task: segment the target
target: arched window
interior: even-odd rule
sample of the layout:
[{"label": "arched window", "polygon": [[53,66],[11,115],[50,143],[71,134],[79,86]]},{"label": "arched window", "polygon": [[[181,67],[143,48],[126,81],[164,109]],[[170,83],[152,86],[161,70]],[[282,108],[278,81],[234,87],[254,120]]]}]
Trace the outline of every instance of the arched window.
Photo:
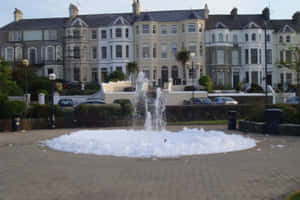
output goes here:
[{"label": "arched window", "polygon": [[226,39],[227,43],[229,40],[229,36],[230,35],[226,34]]},{"label": "arched window", "polygon": [[212,34],[212,42],[215,42],[215,34]]},{"label": "arched window", "polygon": [[47,47],[47,51],[46,56],[47,54],[46,60],[49,61],[53,61],[54,59],[54,50],[53,46],[49,46]]},{"label": "arched window", "polygon": [[245,41],[248,42],[249,38],[248,34],[245,34]]},{"label": "arched window", "polygon": [[62,52],[62,47],[61,46],[57,46],[56,49],[56,60],[62,60],[62,55],[63,57]]},{"label": "arched window", "polygon": [[218,36],[218,40],[219,42],[223,42],[224,41],[224,37],[222,33],[219,33]]},{"label": "arched window", "polygon": [[286,42],[289,43],[291,42],[291,38],[288,34],[288,36],[286,36]]},{"label": "arched window", "polygon": [[233,35],[233,43],[236,43],[234,44],[238,43],[238,37],[235,33],[235,35]]},{"label": "arched window", "polygon": [[256,41],[256,34],[254,32],[251,37],[252,37],[252,41]]},{"label": "arched window", "polygon": [[17,54],[15,56],[17,61],[21,61],[23,57],[23,52],[22,47],[16,47],[15,52],[16,50],[15,54]]}]

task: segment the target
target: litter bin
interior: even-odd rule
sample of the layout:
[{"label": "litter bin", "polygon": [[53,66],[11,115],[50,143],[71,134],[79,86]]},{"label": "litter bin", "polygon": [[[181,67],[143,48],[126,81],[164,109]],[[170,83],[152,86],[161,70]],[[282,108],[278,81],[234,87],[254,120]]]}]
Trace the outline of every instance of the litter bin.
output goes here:
[{"label": "litter bin", "polygon": [[236,124],[237,112],[235,111],[229,111],[228,114],[228,130],[236,130]]},{"label": "litter bin", "polygon": [[265,133],[271,135],[278,135],[279,133],[280,124],[282,115],[282,111],[279,109],[266,109],[265,112]]},{"label": "litter bin", "polygon": [[13,114],[12,121],[12,131],[16,132],[19,131],[20,131],[21,127],[21,118],[20,116],[15,114],[14,116]]}]

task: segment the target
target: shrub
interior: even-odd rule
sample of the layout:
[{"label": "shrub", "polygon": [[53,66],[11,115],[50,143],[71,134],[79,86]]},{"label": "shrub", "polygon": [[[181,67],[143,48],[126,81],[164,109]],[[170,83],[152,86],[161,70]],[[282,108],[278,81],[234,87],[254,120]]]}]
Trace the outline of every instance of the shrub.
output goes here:
[{"label": "shrub", "polygon": [[[42,118],[46,119],[49,118],[51,111],[51,105],[49,104],[42,105],[36,104],[32,104],[28,110],[27,109],[26,116],[28,118],[38,118],[36,119]],[[66,111],[66,112],[62,110],[59,106],[55,105],[55,116],[58,117],[62,117],[66,115],[69,115],[69,112]]]},{"label": "shrub", "polygon": [[212,92],[213,87],[213,83],[210,77],[208,76],[202,76],[199,80],[199,84],[205,87],[205,90],[209,91],[207,92]]},{"label": "shrub", "polygon": [[250,121],[260,122],[264,122],[265,120],[265,108],[263,104],[253,104],[250,108],[247,114],[247,115],[246,119]]},{"label": "shrub", "polygon": [[4,96],[0,96],[0,118],[10,118],[15,114],[17,114],[23,116],[26,110],[26,104],[24,102],[20,101],[8,101],[8,99]]},{"label": "shrub", "polygon": [[246,92],[251,93],[260,93],[264,92],[263,88],[260,86],[256,84],[252,83],[251,86],[251,88]]},{"label": "shrub", "polygon": [[109,75],[109,81],[115,82],[120,81],[121,81],[125,80],[125,76],[126,77],[124,73],[122,71],[118,70],[117,70],[113,72]]},{"label": "shrub", "polygon": [[105,104],[101,105],[81,105],[76,108],[75,111],[76,116],[79,121],[88,121],[107,120],[111,120],[115,119],[120,118],[121,114],[121,106],[118,104]]}]

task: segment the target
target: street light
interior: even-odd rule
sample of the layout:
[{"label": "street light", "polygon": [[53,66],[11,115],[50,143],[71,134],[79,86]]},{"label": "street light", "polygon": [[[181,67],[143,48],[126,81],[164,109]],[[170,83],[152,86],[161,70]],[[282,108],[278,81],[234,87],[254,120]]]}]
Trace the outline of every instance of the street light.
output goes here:
[{"label": "street light", "polygon": [[267,88],[268,84],[267,67],[267,21],[264,21],[264,28],[265,42],[264,40],[265,44],[265,105],[269,104],[268,103],[268,86]]},{"label": "street light", "polygon": [[49,74],[49,79],[52,83],[52,91],[51,106],[51,111],[50,118],[51,128],[54,129],[56,127],[55,122],[54,107],[54,88],[55,84],[56,76],[54,73],[50,73],[52,74]]},{"label": "street light", "polygon": [[25,100],[27,107],[29,103],[28,87],[28,74],[27,70],[29,66],[29,61],[27,59],[23,59],[22,62],[22,64],[25,68]]},{"label": "street light", "polygon": [[194,100],[195,94],[194,95],[195,92],[194,77],[195,74],[193,73],[195,73],[194,70],[194,60],[195,54],[196,53],[192,52],[191,51],[190,56],[192,60],[192,87],[193,85],[192,93],[192,97]]}]

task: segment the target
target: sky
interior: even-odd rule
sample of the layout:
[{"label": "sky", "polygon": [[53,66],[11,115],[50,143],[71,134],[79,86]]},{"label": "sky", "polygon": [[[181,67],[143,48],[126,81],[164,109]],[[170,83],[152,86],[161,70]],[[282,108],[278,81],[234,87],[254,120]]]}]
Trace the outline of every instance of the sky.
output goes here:
[{"label": "sky", "polygon": [[[69,4],[73,3],[78,6],[81,14],[96,14],[118,12],[131,12],[131,8],[132,0],[53,0],[0,0],[5,2],[1,3],[0,12],[0,27],[1,27],[13,21],[13,12],[15,8],[22,10],[25,18],[37,18],[60,17],[67,17]],[[271,14],[271,18],[276,19],[290,19],[293,14],[297,11],[300,11],[300,7],[299,0],[243,0],[168,0],[140,0],[143,11],[164,10],[193,9],[202,9],[207,2],[211,14],[225,14],[229,13],[233,7],[237,7],[240,14],[259,13],[267,6],[270,7]]]}]

